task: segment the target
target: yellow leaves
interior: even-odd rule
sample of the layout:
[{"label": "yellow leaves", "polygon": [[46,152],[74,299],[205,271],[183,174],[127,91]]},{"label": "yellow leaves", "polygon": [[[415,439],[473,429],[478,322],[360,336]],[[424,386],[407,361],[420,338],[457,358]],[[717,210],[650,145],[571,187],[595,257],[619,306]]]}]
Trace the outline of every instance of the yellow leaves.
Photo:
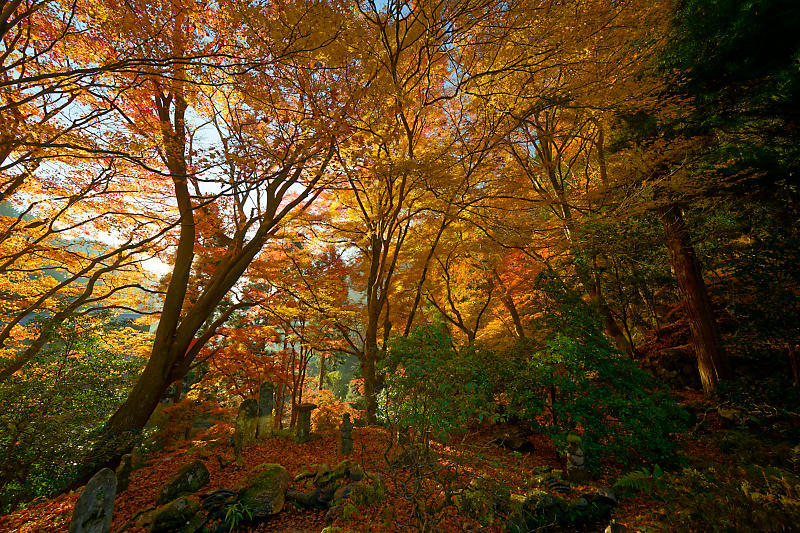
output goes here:
[{"label": "yellow leaves", "polygon": [[120,353],[146,361],[149,356],[152,345],[153,338],[153,334],[136,330],[128,327],[112,329],[101,338],[101,345],[109,351]]}]

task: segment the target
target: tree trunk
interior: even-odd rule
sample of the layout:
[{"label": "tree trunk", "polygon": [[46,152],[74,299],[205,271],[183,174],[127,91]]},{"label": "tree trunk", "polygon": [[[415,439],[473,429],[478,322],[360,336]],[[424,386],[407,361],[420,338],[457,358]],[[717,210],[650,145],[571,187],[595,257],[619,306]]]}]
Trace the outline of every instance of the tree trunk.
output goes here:
[{"label": "tree trunk", "polygon": [[137,442],[141,432],[153,412],[171,384],[169,380],[170,366],[169,362],[171,358],[167,347],[154,347],[150,360],[127,399],[117,410],[104,428],[98,443],[93,449],[91,455],[84,460],[84,464],[74,482],[67,486],[66,489],[74,489],[82,485],[96,472],[103,468],[115,469],[124,454],[128,453]]},{"label": "tree trunk", "polygon": [[408,337],[411,331],[414,319],[421,300],[423,286],[427,278],[430,263],[435,253],[436,249],[444,231],[450,223],[449,218],[446,214],[443,218],[423,265],[422,271],[416,286],[415,295],[411,310],[408,315],[404,331],[403,332],[403,337]]},{"label": "tree trunk", "polygon": [[319,356],[320,362],[319,382],[318,386],[318,390],[323,390],[324,383],[326,372],[325,359],[325,355],[323,351]]},{"label": "tree trunk", "polygon": [[672,264],[689,318],[693,342],[697,354],[699,374],[705,394],[712,393],[719,381],[729,378],[731,373],[728,359],[721,345],[720,338],[707,289],[702,276],[700,265],[689,237],[688,231],[680,207],[674,204],[659,209],[659,215],[663,225]]},{"label": "tree trunk", "polygon": [[299,404],[297,396],[297,392],[299,376],[296,372],[296,352],[293,346],[291,352],[292,355],[288,367],[288,371],[291,376],[292,381],[291,400],[291,410],[289,427],[293,429],[296,425],[298,413],[297,405]]},{"label": "tree trunk", "polygon": [[183,392],[183,379],[181,378],[175,382],[174,390],[171,398],[171,402],[173,405],[179,403],[181,399]]},{"label": "tree trunk", "polygon": [[370,316],[365,338],[365,348],[361,363],[362,376],[364,380],[364,395],[366,403],[366,416],[368,425],[377,423],[377,382],[375,368],[378,353],[377,336],[377,320],[372,320]]},{"label": "tree trunk", "polygon": [[616,345],[619,350],[629,355],[634,356],[634,349],[615,319],[611,310],[603,300],[600,306],[600,310],[603,317],[605,330],[608,335],[613,338]]},{"label": "tree trunk", "polygon": [[578,265],[576,267],[576,272],[581,283],[589,297],[593,305],[595,305],[603,321],[604,331],[614,342],[618,350],[629,355],[633,356],[633,349],[618,324],[611,309],[606,302],[600,289],[599,279],[599,275],[596,270],[591,270],[587,267]]},{"label": "tree trunk", "polygon": [[361,361],[361,365],[362,376],[364,380],[364,397],[366,401],[366,416],[368,424],[377,424],[377,383],[375,369],[375,358],[365,354],[365,358]]},{"label": "tree trunk", "polygon": [[[364,381],[364,395],[366,402],[366,415],[368,424],[377,424],[377,383],[375,370],[378,354],[378,331],[380,319],[386,298],[385,288],[383,294],[380,293],[381,281],[380,273],[384,271],[385,260],[388,245],[375,235],[371,236],[371,263],[367,286],[367,323],[361,360],[361,368]],[[387,285],[389,274],[385,274],[387,279],[383,280]]]},{"label": "tree trunk", "polygon": [[521,339],[527,338],[526,337],[519,313],[512,297],[507,287],[499,275],[496,268],[492,270],[495,281],[500,289],[500,298],[502,302],[511,316],[515,331],[517,337]]}]

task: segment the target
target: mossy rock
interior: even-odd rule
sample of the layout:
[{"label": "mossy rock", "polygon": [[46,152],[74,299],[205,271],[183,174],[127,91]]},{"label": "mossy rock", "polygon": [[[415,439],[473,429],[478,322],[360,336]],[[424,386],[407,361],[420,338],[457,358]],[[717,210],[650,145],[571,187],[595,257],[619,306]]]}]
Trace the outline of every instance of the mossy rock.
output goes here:
[{"label": "mossy rock", "polygon": [[326,463],[322,463],[318,465],[312,465],[312,469],[316,468],[313,480],[313,484],[318,487],[321,486],[322,482],[327,479],[331,471],[330,466]]},{"label": "mossy rock", "polygon": [[330,490],[334,493],[339,493],[344,488],[355,482],[363,480],[366,476],[361,466],[356,463],[349,460],[344,460],[331,469],[326,465],[322,465],[314,477],[313,486],[321,489]]},{"label": "mossy rock", "polygon": [[566,438],[567,443],[571,443],[579,445],[583,444],[582,443],[582,439],[579,435],[573,434],[569,434]]},{"label": "mossy rock", "polygon": [[185,496],[176,499],[159,507],[153,512],[152,517],[151,533],[169,533],[182,530],[189,523],[200,508],[200,502]]},{"label": "mossy rock", "polygon": [[609,521],[611,512],[616,505],[616,501],[611,493],[586,494],[574,499],[568,503],[561,498],[549,494],[543,491],[533,491],[524,499],[519,495],[512,495],[510,499],[512,512],[505,529],[512,533],[525,533],[531,531],[582,530],[590,526],[601,526]]},{"label": "mossy rock", "polygon": [[170,479],[162,489],[157,500],[156,504],[161,505],[174,500],[180,496],[186,494],[194,493],[209,482],[210,478],[208,470],[203,462],[199,460],[195,460],[179,469]]},{"label": "mossy rock", "polygon": [[339,522],[340,521],[348,521],[356,519],[360,516],[360,510],[353,502],[347,502],[342,504],[332,506],[329,510],[325,517],[326,522],[330,524]]},{"label": "mossy rock", "polygon": [[386,486],[381,476],[376,473],[367,472],[365,479],[353,484],[349,496],[350,501],[359,506],[370,506],[384,500],[386,496]]},{"label": "mossy rock", "polygon": [[208,517],[204,513],[200,512],[194,515],[184,527],[181,531],[181,533],[203,533],[206,531],[204,527],[209,521]]},{"label": "mossy rock", "polygon": [[349,476],[351,468],[356,464],[349,460],[343,460],[332,469],[323,470],[323,469],[318,470],[317,474],[314,479],[314,485],[318,487],[323,487],[334,483],[337,481]]},{"label": "mossy rock", "polygon": [[344,500],[348,498],[355,484],[351,483],[342,486],[337,489],[334,493],[333,500],[333,504],[337,505],[344,501]]},{"label": "mossy rock", "polygon": [[457,506],[463,515],[474,519],[484,525],[491,523],[497,514],[504,514],[508,512],[511,506],[511,496],[510,489],[504,484],[489,478],[477,478],[470,483],[456,499]]},{"label": "mossy rock", "polygon": [[297,475],[293,478],[295,482],[302,481],[302,480],[315,477],[317,470],[312,467],[304,466]]},{"label": "mossy rock", "polygon": [[524,533],[530,531],[546,531],[555,529],[569,522],[568,514],[569,504],[561,498],[549,494],[543,491],[532,491],[521,503],[518,498],[510,499],[512,510],[511,515],[506,525],[506,530],[512,533]]},{"label": "mossy rock", "polygon": [[390,529],[394,521],[395,517],[395,509],[389,505],[385,505],[381,510],[378,516],[384,529]]},{"label": "mossy rock", "polygon": [[244,488],[240,493],[240,500],[252,510],[254,518],[261,519],[276,514],[282,510],[290,479],[288,471],[282,465],[266,463],[259,466],[247,477]]},{"label": "mossy rock", "polygon": [[342,519],[347,520],[351,519],[359,514],[359,510],[352,502],[348,502],[343,505],[341,511],[341,515]]},{"label": "mossy rock", "polygon": [[351,481],[359,481],[365,478],[365,472],[359,464],[355,463],[351,463],[350,468],[348,472],[348,476]]},{"label": "mossy rock", "polygon": [[610,518],[611,512],[616,505],[615,502],[606,496],[597,494],[587,494],[570,502],[569,513],[572,523],[576,526],[601,525],[607,523]]},{"label": "mossy rock", "polygon": [[516,509],[521,508],[522,503],[524,502],[528,495],[522,494],[512,493],[510,496],[510,504],[512,512]]}]

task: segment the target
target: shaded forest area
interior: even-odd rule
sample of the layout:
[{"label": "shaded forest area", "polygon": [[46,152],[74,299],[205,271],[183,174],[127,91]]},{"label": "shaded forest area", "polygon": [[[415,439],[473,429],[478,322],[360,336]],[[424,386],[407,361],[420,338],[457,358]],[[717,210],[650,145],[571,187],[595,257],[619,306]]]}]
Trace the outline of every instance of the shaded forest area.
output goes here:
[{"label": "shaded forest area", "polygon": [[224,0],[0,0],[0,531],[138,532],[573,531],[793,531],[800,521],[800,76],[800,4],[792,0]]}]

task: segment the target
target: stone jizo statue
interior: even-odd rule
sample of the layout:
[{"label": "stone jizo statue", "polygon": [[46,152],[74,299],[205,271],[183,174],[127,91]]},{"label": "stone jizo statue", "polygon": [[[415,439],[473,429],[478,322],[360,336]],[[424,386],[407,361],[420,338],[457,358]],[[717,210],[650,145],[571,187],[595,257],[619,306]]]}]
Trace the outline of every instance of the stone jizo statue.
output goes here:
[{"label": "stone jizo statue", "polygon": [[345,412],[342,416],[342,422],[340,426],[340,452],[345,455],[350,454],[353,448],[353,442],[352,431],[354,426],[350,419],[350,414]]}]

